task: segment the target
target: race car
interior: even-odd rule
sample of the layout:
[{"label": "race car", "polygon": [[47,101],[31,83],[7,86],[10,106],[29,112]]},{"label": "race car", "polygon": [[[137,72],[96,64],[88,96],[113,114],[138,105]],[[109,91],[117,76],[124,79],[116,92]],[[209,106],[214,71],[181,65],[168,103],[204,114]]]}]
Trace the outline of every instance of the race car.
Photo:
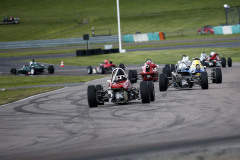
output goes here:
[{"label": "race car", "polygon": [[[139,75],[140,76],[141,76],[142,81],[158,81],[158,73],[157,69],[158,65],[154,64],[151,59],[147,59],[143,66],[142,65],[142,70]],[[136,81],[137,83],[138,75],[136,70],[129,70],[129,73],[128,73],[130,81],[135,83]]]},{"label": "race car", "polygon": [[171,76],[169,78],[166,73],[164,73],[160,74],[159,79],[159,88],[160,92],[165,91],[169,88],[168,87],[172,85],[173,87],[178,88],[191,88],[195,85],[197,85],[201,86],[202,89],[208,89],[208,75],[205,69],[206,68],[202,66],[199,59],[198,58],[194,58],[189,67],[189,60],[188,56],[184,56],[181,62],[180,60],[176,66],[176,69],[171,72]]},{"label": "race car", "polygon": [[220,58],[219,55],[219,53],[213,52],[211,52],[209,56],[204,52],[202,54],[201,52],[200,60],[203,66],[212,67],[226,67],[226,61],[228,65],[228,67],[232,67],[232,61],[231,57],[228,57],[227,62],[225,57]]},{"label": "race car", "polygon": [[140,88],[133,87],[132,84],[125,73],[125,71],[121,68],[115,68],[113,72],[112,73],[111,80],[108,80],[108,89],[104,90],[102,86],[103,85],[92,85],[88,86],[87,93],[89,108],[96,107],[99,105],[104,105],[105,102],[110,102],[118,104],[123,103],[127,103],[130,101],[138,99],[140,100],[141,99],[143,104],[144,103],[150,103],[150,101],[154,101],[155,99],[155,94],[154,85],[152,81],[144,81],[140,83]]},{"label": "race car", "polygon": [[34,61],[30,62],[30,65],[25,65],[17,71],[17,69],[16,68],[12,68],[10,71],[11,74],[23,74],[30,75],[43,74],[41,73],[46,72],[46,68],[49,74],[53,74],[55,70],[54,71],[54,67],[53,65],[49,65],[47,69],[43,64],[40,64],[36,62],[33,60]]},{"label": "race car", "polygon": [[[103,61],[105,62],[99,65],[101,66],[93,68],[92,66],[88,66],[87,69],[88,74],[97,73],[103,74],[106,73],[111,73],[117,66],[107,59],[106,59]],[[123,68],[121,69],[125,70],[125,68],[124,64],[121,63],[119,66],[119,68]]]}]

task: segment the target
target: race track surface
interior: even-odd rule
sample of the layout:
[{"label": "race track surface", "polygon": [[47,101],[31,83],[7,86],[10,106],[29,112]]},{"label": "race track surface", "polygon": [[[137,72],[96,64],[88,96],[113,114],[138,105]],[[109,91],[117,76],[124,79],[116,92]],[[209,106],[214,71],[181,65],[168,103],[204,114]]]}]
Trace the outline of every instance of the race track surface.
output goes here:
[{"label": "race track surface", "polygon": [[[55,91],[38,95],[10,104],[0,106],[0,160],[17,160],[44,159],[73,160],[82,159],[86,160],[95,159],[166,159],[170,158],[175,159],[198,152],[218,153],[216,156],[222,155],[233,150],[237,154],[240,150],[240,76],[240,63],[233,63],[233,67],[222,68],[223,78],[223,84],[213,84],[209,81],[209,90],[202,90],[200,87],[196,86],[191,89],[186,89],[178,90],[171,87],[165,92],[159,92],[158,83],[154,83],[156,95],[156,100],[149,104],[142,104],[140,100],[137,100],[125,105],[119,105],[110,103],[91,109],[88,106],[86,91],[88,85],[102,84],[105,90],[107,87],[106,78],[92,81],[82,85],[72,87],[68,87]],[[194,159],[204,159],[204,157],[194,157]],[[218,150],[225,150],[219,154]],[[138,87],[140,82],[141,81],[134,85]]]}]

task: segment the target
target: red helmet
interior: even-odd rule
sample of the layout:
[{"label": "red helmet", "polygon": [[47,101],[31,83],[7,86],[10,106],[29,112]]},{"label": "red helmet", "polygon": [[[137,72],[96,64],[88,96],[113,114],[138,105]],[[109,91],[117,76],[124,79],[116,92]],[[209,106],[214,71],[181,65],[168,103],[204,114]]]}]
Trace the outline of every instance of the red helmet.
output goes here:
[{"label": "red helmet", "polygon": [[104,60],[104,63],[107,64],[108,62],[108,60]]}]

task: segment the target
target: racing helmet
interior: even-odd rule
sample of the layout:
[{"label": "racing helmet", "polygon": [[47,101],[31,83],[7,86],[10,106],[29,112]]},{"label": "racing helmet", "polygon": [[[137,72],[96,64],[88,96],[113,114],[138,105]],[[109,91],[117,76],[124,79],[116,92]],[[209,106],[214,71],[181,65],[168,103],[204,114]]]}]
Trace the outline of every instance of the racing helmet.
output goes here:
[{"label": "racing helmet", "polygon": [[210,54],[210,56],[212,56],[216,53],[212,51]]},{"label": "racing helmet", "polygon": [[103,63],[108,64],[108,60],[107,59],[103,61],[105,62]]}]

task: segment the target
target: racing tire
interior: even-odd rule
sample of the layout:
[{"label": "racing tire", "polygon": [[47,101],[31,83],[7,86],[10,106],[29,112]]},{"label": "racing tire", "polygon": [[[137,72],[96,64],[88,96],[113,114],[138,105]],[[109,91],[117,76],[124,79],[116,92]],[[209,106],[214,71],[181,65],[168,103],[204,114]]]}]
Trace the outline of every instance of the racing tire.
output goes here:
[{"label": "racing tire", "polygon": [[148,83],[147,81],[142,81],[140,84],[140,91],[142,102],[143,103],[150,103],[150,96],[149,92]]},{"label": "racing tire", "polygon": [[232,67],[232,60],[229,56],[227,60],[228,62],[228,67]]},{"label": "racing tire", "polygon": [[167,79],[166,74],[160,74],[159,77],[159,91],[161,92],[166,91],[168,87],[168,83]]},{"label": "racing tire", "polygon": [[136,82],[134,72],[134,70],[129,70],[128,75],[128,77],[130,81],[132,84]]},{"label": "racing tire", "polygon": [[125,72],[125,66],[122,62],[119,66],[119,68],[122,68]]},{"label": "racing tire", "polygon": [[12,68],[10,71],[11,74],[15,74],[16,76],[17,72],[16,68]]},{"label": "racing tire", "polygon": [[33,66],[30,70],[30,74],[32,75],[36,75],[36,70]]},{"label": "racing tire", "polygon": [[98,106],[98,103],[96,97],[96,87],[94,85],[90,85],[89,87],[88,85],[87,93],[88,99],[88,103],[90,108],[93,108]]},{"label": "racing tire", "polygon": [[175,65],[173,64],[171,64],[171,69],[170,70],[171,72],[175,70]]},{"label": "racing tire", "polygon": [[[103,90],[103,89],[102,85],[96,85],[96,92]],[[98,100],[98,105],[104,105],[104,100],[99,101],[98,99],[97,102]]]},{"label": "racing tire", "polygon": [[205,59],[202,61],[201,62],[202,66],[206,66],[206,64]]},{"label": "racing tire", "polygon": [[222,73],[221,68],[216,68],[215,72],[216,74],[216,80],[215,81],[217,84],[222,83]]},{"label": "racing tire", "polygon": [[137,83],[137,70],[133,70],[135,79],[135,82],[133,83]]},{"label": "racing tire", "polygon": [[169,64],[167,64],[165,65],[167,76],[170,77],[171,75],[171,69]]},{"label": "racing tire", "polygon": [[55,70],[54,71],[54,66],[53,65],[49,65],[48,68],[48,72],[49,74],[53,74]]},{"label": "racing tire", "polygon": [[104,74],[105,72],[105,68],[102,66],[100,66],[99,69],[100,74]]},{"label": "racing tire", "polygon": [[223,69],[225,66],[226,68],[226,58],[224,57],[222,57],[221,61]]},{"label": "racing tire", "polygon": [[207,72],[201,72],[201,88],[204,89],[208,89],[208,77]]},{"label": "racing tire", "polygon": [[167,75],[167,71],[165,67],[164,66],[162,70],[162,74],[163,74]]},{"label": "racing tire", "polygon": [[88,74],[92,74],[93,70],[91,66],[88,66],[87,69]]},{"label": "racing tire", "polygon": [[150,96],[150,100],[153,101],[155,100],[155,91],[153,81],[148,81],[148,88]]}]

